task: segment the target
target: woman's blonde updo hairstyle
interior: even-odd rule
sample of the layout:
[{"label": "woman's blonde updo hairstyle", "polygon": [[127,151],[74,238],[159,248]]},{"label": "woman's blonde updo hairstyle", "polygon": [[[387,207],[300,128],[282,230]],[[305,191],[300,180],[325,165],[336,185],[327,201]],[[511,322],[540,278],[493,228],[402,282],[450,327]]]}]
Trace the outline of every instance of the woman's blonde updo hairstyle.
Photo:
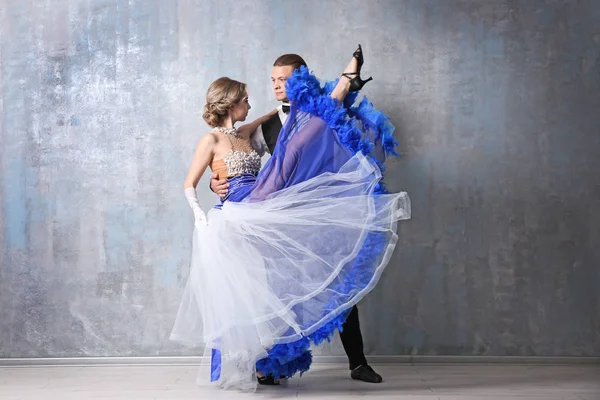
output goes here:
[{"label": "woman's blonde updo hairstyle", "polygon": [[206,103],[204,107],[203,119],[212,127],[216,127],[221,125],[223,121],[227,116],[231,106],[238,103],[246,96],[247,90],[246,84],[226,77],[221,77],[211,84],[207,92],[206,99]]}]

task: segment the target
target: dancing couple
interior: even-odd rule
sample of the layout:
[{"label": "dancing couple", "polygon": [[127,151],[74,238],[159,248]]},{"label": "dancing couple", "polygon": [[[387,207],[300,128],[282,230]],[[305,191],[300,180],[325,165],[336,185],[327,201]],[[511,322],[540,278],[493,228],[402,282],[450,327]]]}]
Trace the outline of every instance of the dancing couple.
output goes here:
[{"label": "dancing couple", "polygon": [[[363,54],[360,44],[339,79],[321,86],[299,55],[289,54],[278,57],[273,68],[272,79],[275,96],[283,104],[270,113],[236,129],[236,122],[245,121],[250,107],[247,87],[243,83],[224,77],[213,82],[208,89],[203,117],[213,130],[200,139],[183,188],[195,219],[190,273],[171,336],[172,340],[203,345],[209,364],[199,377],[224,388],[254,391],[258,384],[278,384],[280,380],[308,370],[312,360],[310,346],[329,339],[338,330],[349,359],[351,378],[376,383],[383,380],[368,364],[364,354],[356,304],[374,288],[391,256],[397,240],[396,223],[410,217],[410,203],[406,192],[388,194],[381,180],[384,156],[394,152],[396,144],[389,119],[364,98],[357,106],[353,106],[359,90],[371,79],[361,80]],[[221,202],[207,213],[200,208],[195,187],[208,167],[212,170],[211,189],[220,196]],[[261,169],[261,157],[266,151],[272,155]]]}]

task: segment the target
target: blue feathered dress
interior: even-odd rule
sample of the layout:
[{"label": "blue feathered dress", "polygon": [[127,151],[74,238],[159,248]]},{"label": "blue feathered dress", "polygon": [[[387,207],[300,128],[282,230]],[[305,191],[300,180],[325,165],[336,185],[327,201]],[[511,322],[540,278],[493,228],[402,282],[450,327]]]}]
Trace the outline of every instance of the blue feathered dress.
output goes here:
[{"label": "blue feathered dress", "polygon": [[207,228],[195,229],[190,276],[171,337],[175,340],[200,343],[206,347],[211,361],[205,377],[221,387],[251,391],[256,389],[256,369],[265,374],[290,377],[309,369],[312,359],[309,347],[330,339],[336,330],[340,330],[351,308],[373,289],[388,262],[397,241],[396,225],[399,220],[410,218],[410,200],[405,192],[389,194],[381,180],[385,155],[395,154],[397,143],[393,137],[393,127],[388,118],[365,98],[355,107],[356,93],[350,93],[342,104],[329,96],[336,82],[323,85],[303,66],[287,80],[286,91],[292,106],[272,156],[257,176],[243,175],[231,179],[228,197],[221,208],[209,211]]}]

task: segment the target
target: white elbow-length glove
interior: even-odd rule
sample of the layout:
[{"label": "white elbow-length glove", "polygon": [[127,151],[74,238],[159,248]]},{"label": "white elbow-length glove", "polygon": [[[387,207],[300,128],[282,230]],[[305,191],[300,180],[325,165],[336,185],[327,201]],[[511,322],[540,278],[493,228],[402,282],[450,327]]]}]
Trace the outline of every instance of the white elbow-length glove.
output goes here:
[{"label": "white elbow-length glove", "polygon": [[196,229],[207,225],[207,219],[206,215],[200,207],[197,195],[195,188],[186,188],[185,191],[185,195],[192,210],[194,215]]}]

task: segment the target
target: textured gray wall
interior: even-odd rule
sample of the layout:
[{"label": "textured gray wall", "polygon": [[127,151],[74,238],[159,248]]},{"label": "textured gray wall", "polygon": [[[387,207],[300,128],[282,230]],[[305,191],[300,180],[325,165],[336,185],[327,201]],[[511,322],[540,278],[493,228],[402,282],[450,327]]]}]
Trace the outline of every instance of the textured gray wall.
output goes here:
[{"label": "textured gray wall", "polygon": [[[249,82],[254,117],[276,105],[269,88],[270,64],[281,52],[300,52],[320,77],[335,78],[359,41],[366,51],[365,73],[375,76],[364,92],[393,117],[404,157],[388,163],[388,184],[392,190],[406,189],[413,199],[413,219],[401,226],[402,241],[378,287],[359,305],[367,354],[600,355],[600,5],[597,1],[519,0],[259,1],[62,0],[29,2],[1,0],[0,15],[0,357],[144,355],[198,354],[167,341],[187,272],[192,218],[182,193],[182,184],[198,138],[207,131],[199,112],[208,83],[223,74]],[[200,184],[202,205],[207,208],[215,201],[204,180]],[[344,354],[337,341],[319,350],[327,354]]]}]

